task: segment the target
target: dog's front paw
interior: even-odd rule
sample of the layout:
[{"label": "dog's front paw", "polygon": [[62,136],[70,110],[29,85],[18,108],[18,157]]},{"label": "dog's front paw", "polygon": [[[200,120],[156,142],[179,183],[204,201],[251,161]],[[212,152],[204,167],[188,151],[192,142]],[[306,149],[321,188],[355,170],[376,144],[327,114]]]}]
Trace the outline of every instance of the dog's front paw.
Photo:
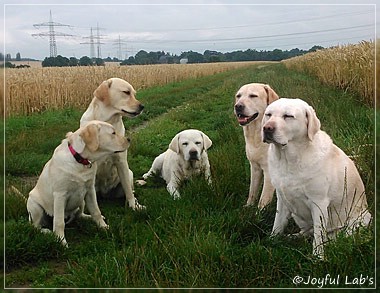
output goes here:
[{"label": "dog's front paw", "polygon": [[138,184],[140,186],[146,185],[148,183],[144,180],[137,180],[135,181],[137,185]]},{"label": "dog's front paw", "polygon": [[180,199],[180,194],[177,190],[173,192],[172,195],[174,200],[176,200]]},{"label": "dog's front paw", "polygon": [[136,211],[144,210],[147,208],[143,205],[139,204],[136,198],[134,198],[134,200],[128,202],[129,207]]},{"label": "dog's front paw", "polygon": [[68,248],[68,245],[66,240],[64,238],[61,243],[62,243],[62,245],[66,248]]},{"label": "dog's front paw", "polygon": [[68,244],[65,238],[64,237],[62,238],[58,236],[58,238],[62,245],[66,248],[68,248]]},{"label": "dog's front paw", "polygon": [[146,179],[151,176],[150,175],[149,173],[144,173],[146,174],[143,174],[142,178],[145,180],[148,180]]}]

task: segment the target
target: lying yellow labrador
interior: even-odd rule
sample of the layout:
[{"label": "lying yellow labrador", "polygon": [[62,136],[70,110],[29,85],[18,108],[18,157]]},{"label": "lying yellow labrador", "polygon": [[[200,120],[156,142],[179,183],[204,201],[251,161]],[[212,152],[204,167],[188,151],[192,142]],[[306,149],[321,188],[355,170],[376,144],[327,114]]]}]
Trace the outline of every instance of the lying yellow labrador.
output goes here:
[{"label": "lying yellow labrador", "polygon": [[62,245],[68,246],[64,235],[65,219],[70,221],[77,217],[90,217],[87,215],[83,214],[84,202],[92,218],[99,227],[107,229],[108,225],[106,224],[97,204],[95,189],[94,185],[97,168],[96,162],[102,158],[116,153],[125,152],[130,142],[124,137],[116,134],[113,126],[107,123],[99,121],[91,121],[85,126],[72,133],[70,131],[60,145],[56,148],[52,157],[45,165],[36,185],[30,193],[27,202],[27,208],[29,215],[29,220],[37,227],[41,228],[44,224],[46,214],[53,217],[53,231],[62,241]]},{"label": "lying yellow labrador", "polygon": [[[98,88],[94,91],[94,98],[80,120],[80,125],[83,126],[92,120],[98,120],[107,122],[114,126],[116,133],[122,136],[125,136],[125,129],[122,118],[125,117],[133,118],[141,113],[144,107],[135,97],[136,92],[132,86],[124,80],[119,78],[110,78],[100,84]],[[96,190],[98,195],[102,197],[118,196],[117,188],[120,182],[123,190],[122,195],[126,197],[126,203],[133,209],[140,209],[145,207],[139,204],[133,193],[133,174],[128,165],[127,158],[127,151],[104,158],[98,164],[98,170],[96,178]]]},{"label": "lying yellow labrador", "polygon": [[358,226],[369,226],[371,215],[368,210],[364,185],[354,164],[344,152],[334,144],[329,136],[320,129],[320,122],[315,113],[314,109],[301,99],[282,99],[274,102],[266,109],[263,121],[262,136],[264,141],[270,144],[268,155],[269,169],[270,176],[277,193],[277,211],[271,235],[281,234],[292,216],[300,230],[300,234],[310,234],[314,236],[313,247],[313,253],[321,258],[325,257],[323,246],[330,236],[334,237],[337,231],[342,230],[349,234]]},{"label": "lying yellow labrador", "polygon": [[178,189],[181,182],[186,179],[189,179],[193,176],[203,173],[206,179],[210,184],[211,178],[210,166],[208,158],[207,151],[211,146],[212,142],[208,136],[201,131],[193,129],[188,129],[179,133],[174,137],[169,145],[168,150],[156,157],[149,171],[143,175],[144,180],[154,174],[160,175],[167,182],[167,189],[174,199],[178,199],[180,196]]},{"label": "lying yellow labrador", "polygon": [[263,177],[264,175],[264,182],[258,206],[261,210],[272,201],[274,189],[270,181],[270,177],[268,173],[267,158],[268,145],[262,142],[261,135],[261,123],[266,107],[271,103],[279,98],[278,96],[269,85],[258,83],[251,83],[243,86],[238,90],[235,96],[235,100],[234,111],[239,123],[243,128],[246,145],[246,155],[250,163],[250,184],[249,193],[246,206],[252,205],[256,200]]}]

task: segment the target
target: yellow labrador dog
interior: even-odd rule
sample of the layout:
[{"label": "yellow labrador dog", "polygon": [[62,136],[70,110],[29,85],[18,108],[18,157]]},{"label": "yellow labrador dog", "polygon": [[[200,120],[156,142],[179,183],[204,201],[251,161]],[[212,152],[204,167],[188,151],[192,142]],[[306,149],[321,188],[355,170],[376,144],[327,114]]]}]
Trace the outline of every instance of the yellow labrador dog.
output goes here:
[{"label": "yellow labrador dog", "polygon": [[[110,78],[100,84],[98,88],[94,91],[94,97],[88,108],[83,115],[80,121],[82,127],[92,120],[98,120],[107,122],[114,126],[117,134],[125,136],[125,129],[122,118],[123,116],[131,118],[140,114],[144,107],[135,97],[136,92],[133,87],[129,83],[122,79],[116,78]],[[133,174],[128,165],[127,158],[127,151],[103,158],[105,159],[98,162],[98,170],[96,178],[96,190],[98,195],[105,197],[109,196],[113,192],[120,182],[126,199],[126,203],[133,209],[140,209],[144,207],[138,203],[133,193]]]},{"label": "yellow labrador dog", "polygon": [[68,246],[64,235],[65,219],[70,221],[77,217],[90,217],[87,215],[83,214],[84,202],[92,218],[100,228],[108,228],[100,211],[97,203],[95,189],[94,185],[97,167],[96,162],[103,157],[125,151],[129,145],[129,141],[122,136],[115,134],[115,130],[113,126],[107,123],[98,121],[93,121],[73,133],[70,131],[60,145],[56,148],[52,157],[45,165],[36,185],[30,193],[27,202],[27,208],[29,215],[29,220],[37,227],[41,228],[44,224],[46,214],[53,217],[53,231],[62,241],[62,245]]},{"label": "yellow labrador dog", "polygon": [[246,206],[252,205],[257,198],[262,179],[264,174],[264,182],[258,206],[261,210],[272,201],[274,191],[274,187],[272,186],[268,172],[267,157],[268,145],[262,142],[261,135],[261,123],[266,107],[271,103],[279,98],[278,96],[269,85],[258,83],[251,83],[243,86],[238,90],[235,96],[235,100],[234,111],[239,123],[243,128],[246,145],[246,155],[250,163],[250,184],[249,193]]},{"label": "yellow labrador dog", "polygon": [[189,129],[179,133],[174,137],[169,145],[168,150],[156,157],[150,169],[143,177],[145,180],[150,176],[154,174],[158,174],[166,181],[168,192],[176,199],[180,197],[180,194],[178,190],[180,183],[185,179],[189,179],[194,175],[204,173],[206,180],[211,184],[211,177],[210,166],[208,158],[207,151],[211,146],[212,142],[208,136],[199,130]]},{"label": "yellow labrador dog", "polygon": [[275,218],[272,235],[281,234],[288,222],[289,216],[293,217],[300,230],[300,234],[310,234],[314,236],[313,247],[313,253],[323,259],[324,253],[323,245],[329,236],[334,237],[337,231],[344,229],[348,235],[358,226],[369,226],[371,215],[368,210],[364,186],[359,174],[354,164],[342,150],[335,145],[327,134],[320,129],[320,122],[315,113],[314,109],[301,99],[287,99],[283,98],[269,105],[265,112],[263,120],[262,136],[264,141],[270,144],[268,155],[270,177],[277,193],[277,212]]}]

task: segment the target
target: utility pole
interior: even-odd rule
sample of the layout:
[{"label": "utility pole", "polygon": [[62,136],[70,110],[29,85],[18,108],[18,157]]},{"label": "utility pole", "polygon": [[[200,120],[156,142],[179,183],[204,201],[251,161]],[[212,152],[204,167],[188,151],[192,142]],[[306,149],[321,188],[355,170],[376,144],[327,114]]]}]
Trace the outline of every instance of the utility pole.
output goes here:
[{"label": "utility pole", "polygon": [[96,29],[97,33],[95,39],[96,37],[97,51],[97,58],[101,58],[101,45],[105,43],[101,43],[100,41],[102,37],[100,34],[101,27],[100,29],[98,24],[97,22],[97,26]]},{"label": "utility pole", "polygon": [[[101,58],[101,45],[105,43],[100,42],[103,37],[103,35],[100,35],[100,30],[104,29],[102,27],[101,29],[97,23],[97,27],[95,28],[91,27],[90,30],[90,36],[88,37],[84,37],[85,39],[89,39],[89,42],[83,42],[79,44],[90,44],[90,57],[93,58]],[[96,30],[96,35],[94,35],[94,30]],[[96,46],[96,51],[97,51],[95,55],[95,44]]]},{"label": "utility pole", "polygon": [[90,30],[90,34],[91,33],[89,37],[85,37],[83,38],[88,38],[91,40],[88,42],[84,42],[79,44],[90,44],[90,58],[95,58],[95,45],[93,32],[93,28],[91,26]]},{"label": "utility pole", "polygon": [[126,41],[121,40],[120,36],[119,34],[119,38],[113,43],[118,48],[117,52],[117,56],[118,60],[122,60],[123,56],[123,51],[126,51],[126,49],[124,50],[122,49],[122,45],[126,45]]},{"label": "utility pole", "polygon": [[50,11],[50,17],[49,22],[42,23],[32,25],[36,28],[39,29],[42,27],[49,27],[49,31],[36,34],[32,34],[33,37],[42,37],[49,36],[50,52],[50,57],[55,57],[57,56],[57,52],[56,37],[74,37],[74,35],[72,35],[60,32],[55,31],[55,27],[72,27],[69,25],[53,22],[51,10]]}]

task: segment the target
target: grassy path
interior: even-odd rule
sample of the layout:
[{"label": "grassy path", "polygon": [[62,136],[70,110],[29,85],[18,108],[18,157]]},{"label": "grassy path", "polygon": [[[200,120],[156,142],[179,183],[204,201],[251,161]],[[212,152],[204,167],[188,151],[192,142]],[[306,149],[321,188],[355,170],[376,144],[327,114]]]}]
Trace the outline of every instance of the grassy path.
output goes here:
[{"label": "grassy path", "polygon": [[[214,143],[209,153],[213,177],[213,187],[208,186],[201,177],[187,183],[181,188],[181,200],[173,201],[160,178],[152,178],[145,187],[136,187],[136,195],[147,208],[145,212],[137,213],[124,208],[124,201],[100,201],[100,207],[110,226],[110,232],[99,232],[92,222],[80,221],[67,227],[65,236],[71,248],[64,250],[51,236],[38,233],[27,222],[25,206],[13,193],[6,193],[6,286],[105,288],[141,287],[145,288],[166,287],[177,288],[206,287],[222,288],[317,287],[303,284],[293,285],[294,276],[324,278],[328,272],[333,278],[339,275],[354,278],[363,275],[374,277],[374,236],[372,230],[365,230],[349,238],[340,238],[327,249],[327,262],[318,262],[311,256],[311,241],[307,239],[291,239],[287,237],[269,238],[275,212],[275,202],[262,213],[257,213],[256,208],[242,208],[247,196],[249,183],[249,166],[245,156],[243,134],[233,115],[233,95],[241,85],[250,82],[267,82],[282,96],[302,97],[314,106],[325,130],[331,135],[336,143],[349,154],[358,153],[357,163],[366,185],[369,202],[373,205],[374,193],[374,168],[373,147],[359,147],[364,144],[373,145],[374,122],[373,111],[357,102],[354,97],[324,86],[313,79],[301,74],[285,70],[280,64],[260,68],[253,67],[139,92],[138,97],[148,109],[139,118],[125,121],[132,137],[132,144],[129,150],[129,163],[137,178],[147,171],[155,156],[166,149],[171,139],[178,131],[188,128],[197,128],[207,133]],[[81,111],[65,110],[10,120],[7,125],[7,181],[27,195],[31,184],[19,179],[20,175],[32,176],[39,173],[43,165],[66,132],[78,127]],[[348,287],[342,282],[331,287]],[[294,226],[289,228],[288,233],[295,231]],[[368,281],[364,287],[371,287]]]}]

